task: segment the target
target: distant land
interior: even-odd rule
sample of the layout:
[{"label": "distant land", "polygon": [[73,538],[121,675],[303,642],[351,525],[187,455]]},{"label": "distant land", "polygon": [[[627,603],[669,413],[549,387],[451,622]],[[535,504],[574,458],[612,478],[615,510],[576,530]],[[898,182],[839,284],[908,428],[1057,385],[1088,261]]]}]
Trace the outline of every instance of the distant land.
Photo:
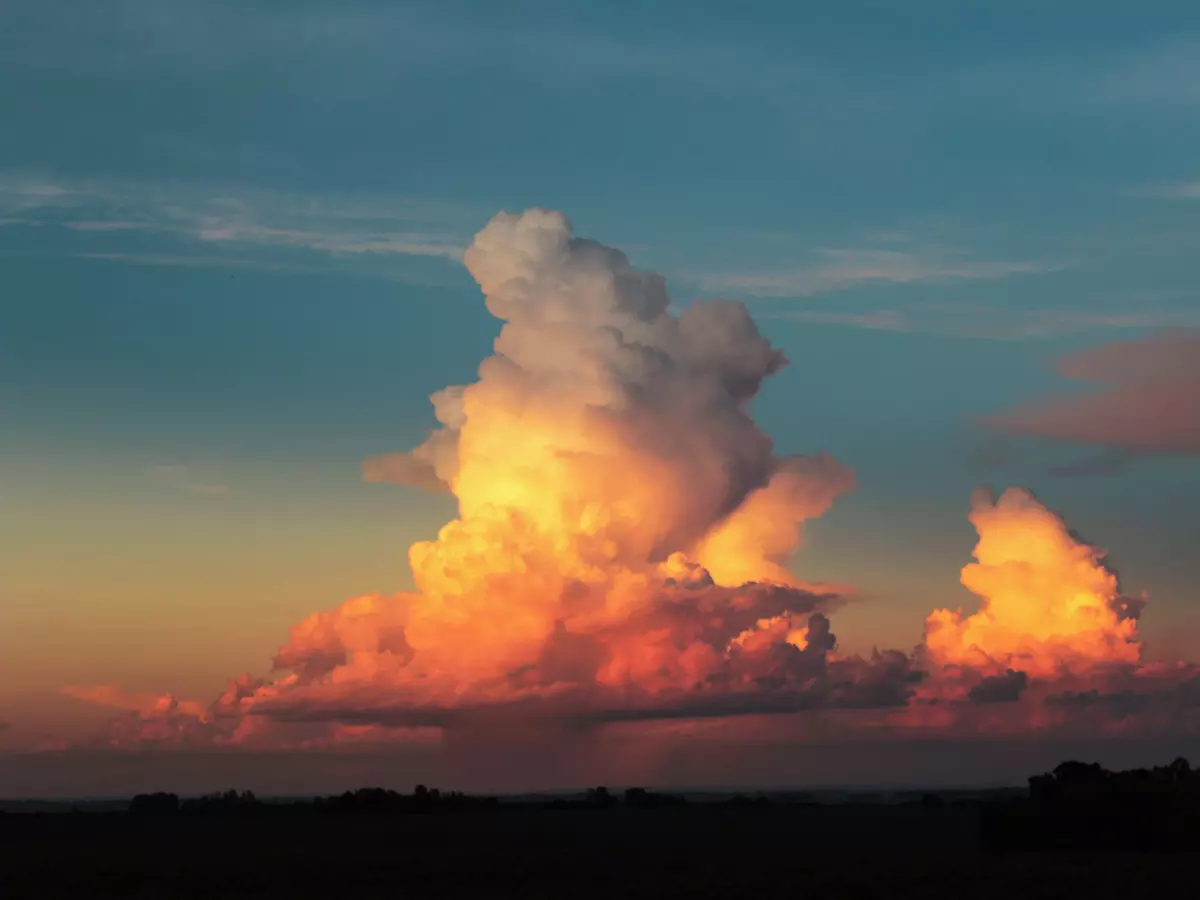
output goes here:
[{"label": "distant land", "polygon": [[10,801],[0,816],[0,897],[204,897],[241,898],[418,897],[725,898],[739,896],[874,897],[1124,897],[1185,896],[1195,877],[1195,852],[1200,846],[1200,774],[1181,758],[1166,766],[1117,772],[1073,760],[1029,779],[1029,788],[935,793],[828,791],[658,793],[638,788],[483,798],[418,786],[410,795],[373,787],[324,798],[261,798],[235,791],[184,798],[165,792],[123,800]]},{"label": "distant land", "polygon": [[[769,789],[711,788],[650,789],[654,794],[683,800],[690,804],[719,804],[742,799],[762,799],[777,805],[813,804],[818,805],[861,804],[893,805],[911,803],[934,795],[946,802],[969,801],[983,802],[1027,795],[1027,787],[1006,787],[922,788],[903,789],[855,787],[804,790],[791,788]],[[127,811],[134,796],[118,797],[0,798],[0,812],[56,814],[76,811],[102,813]],[[492,795],[499,805],[516,807],[545,805],[557,802],[582,802],[588,791],[576,789]],[[256,800],[264,804],[281,805],[312,802],[320,798],[316,795],[257,795]],[[203,798],[203,794],[179,795],[181,800]],[[619,788],[615,792],[622,793],[629,788]]]}]

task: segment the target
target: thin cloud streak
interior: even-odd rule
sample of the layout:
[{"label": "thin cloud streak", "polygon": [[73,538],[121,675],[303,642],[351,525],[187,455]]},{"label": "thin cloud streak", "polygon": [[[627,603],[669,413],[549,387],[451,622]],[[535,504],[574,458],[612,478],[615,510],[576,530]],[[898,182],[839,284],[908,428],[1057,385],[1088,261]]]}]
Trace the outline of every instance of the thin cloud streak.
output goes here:
[{"label": "thin cloud streak", "polygon": [[145,184],[91,182],[63,183],[22,175],[0,175],[0,213],[31,223],[56,224],[75,232],[96,234],[130,232],[149,233],[212,245],[274,251],[314,251],[332,256],[410,256],[459,261],[465,240],[452,229],[462,211],[436,201],[402,198],[377,200],[352,197],[316,197],[251,190],[224,196],[198,186],[166,188]]},{"label": "thin cloud streak", "polygon": [[63,222],[64,227],[77,231],[92,232],[123,231],[149,229],[157,227],[153,223],[141,221],[107,220],[82,220]]},{"label": "thin cloud streak", "polygon": [[904,309],[884,308],[861,311],[840,311],[806,309],[759,313],[759,318],[813,323],[901,333],[921,333],[965,338],[999,340],[1020,340],[1052,337],[1092,330],[1142,330],[1200,325],[1200,312],[1181,310],[1162,310],[1139,313],[1106,313],[1045,309],[1020,309],[974,306],[952,306],[941,304],[916,304]]},{"label": "thin cloud streak", "polygon": [[811,265],[775,273],[715,274],[700,275],[695,280],[703,290],[713,292],[730,292],[762,297],[804,297],[838,292],[873,283],[907,284],[1000,279],[1015,275],[1029,275],[1057,271],[1070,267],[1074,263],[1060,261],[976,260],[961,255],[858,248],[854,249],[823,249],[816,252],[816,261]]},{"label": "thin cloud streak", "polygon": [[337,255],[386,254],[438,257],[459,261],[464,247],[436,235],[409,233],[335,233],[276,228],[251,224],[243,225],[233,224],[212,228],[202,229],[199,234],[201,240],[218,243],[257,244],[318,250]]},{"label": "thin cloud streak", "polygon": [[199,256],[139,253],[97,253],[73,253],[73,258],[121,263],[140,266],[151,266],[247,270],[289,273],[316,273],[318,269],[311,267],[304,267],[256,259],[251,259],[223,256]]}]

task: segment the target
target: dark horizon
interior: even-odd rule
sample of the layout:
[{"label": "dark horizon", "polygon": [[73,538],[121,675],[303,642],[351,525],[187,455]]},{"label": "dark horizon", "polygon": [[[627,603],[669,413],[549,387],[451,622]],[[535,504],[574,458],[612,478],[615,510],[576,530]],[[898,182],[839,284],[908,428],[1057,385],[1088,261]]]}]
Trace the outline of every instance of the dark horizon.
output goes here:
[{"label": "dark horizon", "polygon": [[[1164,735],[1155,740],[1010,740],[855,742],[677,746],[665,757],[634,766],[631,760],[602,752],[610,745],[579,743],[580,756],[555,755],[560,744],[483,744],[441,753],[434,748],[419,755],[396,750],[367,752],[329,751],[288,752],[120,750],[73,750],[37,754],[18,761],[0,754],[0,796],[12,799],[122,798],[161,789],[193,797],[235,786],[262,796],[321,796],[370,785],[406,790],[417,784],[442,785],[469,793],[508,796],[580,791],[599,785],[633,785],[673,792],[728,789],[736,791],[887,791],[1001,789],[1024,784],[1030,773],[1047,771],[1066,758],[1095,761],[1112,770],[1136,768],[1179,757],[1200,760],[1200,739]],[[730,770],[754,771],[758,777],[731,782],[718,776]],[[532,769],[541,773],[536,780],[527,775]]]},{"label": "dark horizon", "polygon": [[[630,789],[643,789],[652,793],[693,798],[708,797],[720,798],[740,796],[808,796],[819,797],[875,795],[884,796],[981,794],[986,793],[1028,790],[1026,784],[1006,783],[943,786],[921,785],[901,787],[878,785],[841,785],[825,787],[747,787],[725,786],[697,787],[667,787],[648,784],[612,784],[522,792],[473,793],[469,796],[494,798],[502,802],[518,803],[531,800],[584,796],[591,789],[602,786],[614,792],[623,792]],[[0,796],[0,810],[6,803],[40,803],[66,805],[73,803],[118,803],[130,800],[139,794],[114,794],[85,796]],[[357,785],[328,793],[270,794],[253,793],[258,800],[267,803],[311,800],[361,790],[378,789],[378,785]],[[183,793],[165,789],[138,793],[173,793],[182,800],[200,798],[220,792]],[[241,787],[231,784],[228,789],[242,791]],[[402,788],[383,788],[404,793]],[[455,790],[451,785],[444,790]]]}]

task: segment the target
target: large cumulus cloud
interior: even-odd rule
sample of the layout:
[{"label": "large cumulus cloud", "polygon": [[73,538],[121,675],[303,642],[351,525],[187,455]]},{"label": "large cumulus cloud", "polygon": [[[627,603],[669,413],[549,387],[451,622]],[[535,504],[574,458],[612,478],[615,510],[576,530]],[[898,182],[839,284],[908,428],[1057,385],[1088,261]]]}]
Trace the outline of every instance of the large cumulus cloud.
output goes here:
[{"label": "large cumulus cloud", "polygon": [[[980,600],[975,610],[934,610],[913,652],[840,653],[830,620],[841,601],[835,591],[801,581],[789,567],[806,523],[855,486],[852,470],[825,453],[781,457],[750,413],[750,402],[787,360],[759,332],[743,304],[727,301],[698,302],[675,314],[661,276],[635,268],[620,251],[574,235],[564,215],[536,209],[493,218],[463,255],[491,313],[504,323],[474,382],[446,387],[431,398],[438,426],[419,447],[366,461],[364,477],[451,493],[458,512],[434,537],[409,548],[414,591],[356,597],[295,624],[265,678],[244,676],[210,704],[124,695],[112,688],[73,688],[74,696],[125,710],[101,739],[108,744],[314,746],[360,741],[425,740],[431,734],[476,734],[487,728],[617,727],[796,713],[839,717],[837,728],[883,733],[957,733],[1088,726],[1099,708],[1128,717],[1191,708],[1190,668],[1145,665],[1137,620],[1145,600],[1126,595],[1100,552],[1025,489],[975,493],[968,516],[980,539],[961,580]],[[1136,379],[1139,392],[1174,382],[1152,366]],[[1107,371],[1104,357],[1077,365],[1080,373]],[[1171,431],[1170,445],[1187,449],[1186,433]]]}]

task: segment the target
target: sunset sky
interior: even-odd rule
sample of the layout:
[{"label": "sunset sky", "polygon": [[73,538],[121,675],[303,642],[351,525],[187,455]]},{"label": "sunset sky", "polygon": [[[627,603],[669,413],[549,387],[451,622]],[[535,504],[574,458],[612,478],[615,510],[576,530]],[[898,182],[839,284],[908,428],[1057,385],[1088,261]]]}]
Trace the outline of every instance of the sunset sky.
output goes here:
[{"label": "sunset sky", "polygon": [[[1200,389],[1200,14],[1189,4],[875,2],[642,4],[12,0],[0,16],[0,795],[100,795],[148,788],[338,790],[368,782],[509,790],[631,782],[665,784],[1009,782],[1071,750],[1118,764],[1149,764],[1200,749]],[[439,427],[430,395],[473,382],[465,401],[443,401],[445,443],[402,457]],[[409,546],[431,547],[427,583],[415,583]],[[691,619],[726,616],[719,643]],[[996,621],[969,623],[984,596]]]}]

